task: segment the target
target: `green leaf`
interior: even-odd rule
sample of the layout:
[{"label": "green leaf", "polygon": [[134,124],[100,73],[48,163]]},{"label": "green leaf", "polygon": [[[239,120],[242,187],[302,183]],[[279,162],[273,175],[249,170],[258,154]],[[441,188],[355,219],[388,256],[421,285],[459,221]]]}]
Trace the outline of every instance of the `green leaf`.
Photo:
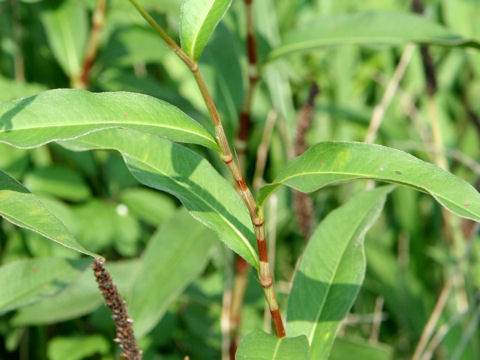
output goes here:
[{"label": "green leaf", "polygon": [[383,146],[362,143],[346,142],[324,142],[313,146],[302,155],[289,162],[276,178],[273,183],[265,186],[260,191],[258,204],[263,205],[267,197],[282,184],[303,192],[311,192],[328,185],[355,179],[370,179],[399,184],[430,194],[442,205],[454,214],[480,222],[480,194],[469,184],[450,173],[401,151]]},{"label": "green leaf", "polygon": [[39,167],[35,168],[25,176],[24,181],[26,187],[35,193],[43,193],[55,196],[72,201],[80,201],[88,199],[91,196],[90,189],[81,176],[70,168],[62,165],[51,165],[53,166]]},{"label": "green leaf", "polygon": [[378,343],[372,344],[368,343],[365,341],[341,338],[336,338],[329,360],[342,360],[350,358],[354,354],[357,359],[380,360],[389,360],[393,359],[393,349],[387,345]]},{"label": "green leaf", "polygon": [[43,258],[14,262],[0,267],[0,313],[1,313],[34,303],[42,299],[56,294],[66,287],[68,283],[80,275],[82,271],[86,269],[91,262],[88,260],[80,260],[53,258]]},{"label": "green leaf", "polygon": [[293,286],[288,300],[287,321],[287,333],[291,336],[306,335],[311,347],[311,354],[313,359],[328,359],[337,332],[343,320],[353,303],[363,282],[366,264],[363,242],[364,236],[382,210],[386,195],[392,190],[393,186],[388,186],[358,194],[347,203],[329,214],[325,220],[319,225],[309,241],[294,279]]},{"label": "green leaf", "polygon": [[45,10],[41,12],[41,18],[47,37],[51,49],[56,59],[66,74],[71,78],[79,75],[82,67],[85,46],[87,41],[88,31],[88,22],[87,9],[81,1],[73,0],[64,0],[62,1],[53,1],[45,2],[46,6]]},{"label": "green leaf", "polygon": [[[12,324],[16,326],[50,324],[76,318],[87,314],[98,308],[104,301],[98,287],[91,269],[86,269],[80,276],[69,284],[63,291],[56,295],[42,300],[33,305],[21,308],[17,313],[12,320]],[[130,292],[139,269],[139,260],[134,261],[110,262],[107,261],[105,266],[111,275],[122,296],[127,297]]]},{"label": "green leaf", "polygon": [[173,214],[176,208],[174,199],[167,195],[151,189],[143,188],[128,188],[120,194],[120,201],[128,207],[129,212],[151,225],[155,226],[159,226]]},{"label": "green leaf", "polygon": [[215,28],[227,11],[231,4],[231,0],[186,0],[182,3],[180,22],[180,31],[181,45],[186,54],[194,60],[198,60],[200,56]]},{"label": "green leaf", "polygon": [[267,334],[261,331],[256,330],[245,337],[239,345],[236,355],[236,360],[310,360],[308,343],[305,336],[280,338],[273,335]]},{"label": "green leaf", "polygon": [[330,46],[350,44],[371,45],[400,45],[410,42],[453,47],[462,46],[480,47],[480,42],[475,39],[468,39],[456,34],[449,29],[437,23],[416,14],[373,11],[360,13],[339,15],[326,17],[318,17],[287,34],[282,44],[272,50],[268,58],[272,59],[296,52],[305,52],[324,48]]},{"label": "green leaf", "polygon": [[47,353],[50,360],[81,360],[93,355],[97,354],[107,355],[110,350],[110,343],[103,337],[99,335],[91,335],[93,336],[77,337],[78,336],[62,337],[58,336],[49,341]]},{"label": "green leaf", "polygon": [[257,269],[258,261],[255,249],[255,238],[247,208],[235,192],[230,184],[213,168],[211,164],[196,153],[184,147],[150,134],[142,133],[131,130],[119,129],[111,129],[105,131],[97,132],[84,136],[74,141],[63,143],[68,147],[79,150],[96,149],[109,149],[118,150],[123,156],[132,174],[141,182],[146,185],[169,193],[178,198],[190,212],[192,216],[218,233],[223,242]]},{"label": "green leaf", "polygon": [[22,148],[31,148],[50,141],[70,139],[97,130],[117,127],[130,128],[150,132],[174,141],[193,143],[205,146],[214,149],[218,147],[213,137],[199,124],[175,107],[165,102],[146,95],[122,92],[108,93],[92,93],[83,90],[61,89],[47,91],[36,96],[20,100],[0,102],[0,141]]},{"label": "green leaf", "polygon": [[33,231],[64,246],[85,254],[92,256],[96,256],[96,254],[90,252],[83,248],[70,233],[62,222],[47,209],[37,198],[18,182],[4,173],[0,171],[0,215],[10,222],[16,225]]},{"label": "green leaf", "polygon": [[154,236],[149,243],[142,258],[140,271],[134,285],[129,305],[129,314],[135,320],[134,327],[136,336],[140,338],[149,332],[162,317],[170,304],[186,287],[192,281],[203,271],[209,259],[209,254],[217,239],[217,235],[202,224],[192,218],[184,208],[174,214],[171,220],[164,225]]}]

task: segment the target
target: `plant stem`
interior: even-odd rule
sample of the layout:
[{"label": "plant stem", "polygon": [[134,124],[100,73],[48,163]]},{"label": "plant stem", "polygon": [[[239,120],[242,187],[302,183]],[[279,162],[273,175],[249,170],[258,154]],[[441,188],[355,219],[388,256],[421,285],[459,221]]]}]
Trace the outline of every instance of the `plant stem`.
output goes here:
[{"label": "plant stem", "polygon": [[367,143],[372,143],[374,142],[379,128],[382,122],[386,112],[398,88],[399,84],[412,57],[415,45],[409,43],[405,48],[396,68],[392,78],[388,84],[381,100],[379,104],[375,106],[366,136],[364,141]]},{"label": "plant stem", "polygon": [[259,259],[259,279],[260,283],[264,289],[264,293],[269,307],[277,336],[282,337],[286,336],[274,288],[273,279],[270,268],[266,243],[264,220],[257,210],[257,204],[245,180],[238,164],[234,158],[224,131],[217,109],[201,75],[198,64],[185,53],[151,17],[135,0],[129,0],[137,9],[140,13],[154,28],[157,32],[168,45],[190,69],[196,81],[208,110],[213,123],[216,137],[220,148],[219,155],[232,175],[237,185],[239,194],[248,209],[254,229],[257,244]]},{"label": "plant stem", "polygon": [[93,14],[92,27],[87,45],[86,55],[85,56],[81,74],[79,79],[74,81],[74,85],[76,88],[85,89],[88,87],[88,80],[90,71],[93,64],[95,60],[97,54],[100,36],[101,28],[103,27],[107,5],[107,0],[97,0],[96,8]]},{"label": "plant stem", "polygon": [[121,298],[116,287],[113,283],[111,276],[104,267],[105,259],[103,258],[95,258],[92,266],[96,280],[104,298],[106,304],[112,312],[116,328],[116,339],[113,341],[117,342],[122,350],[121,356],[128,360],[142,360],[142,351],[138,349],[132,326],[133,322],[128,315],[125,303]]}]

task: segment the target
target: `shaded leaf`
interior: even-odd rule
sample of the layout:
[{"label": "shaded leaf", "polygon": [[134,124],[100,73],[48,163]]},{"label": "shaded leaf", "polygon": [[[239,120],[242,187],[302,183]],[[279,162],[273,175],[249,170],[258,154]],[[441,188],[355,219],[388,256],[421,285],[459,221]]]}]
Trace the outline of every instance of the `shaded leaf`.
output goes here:
[{"label": "shaded leaf", "polygon": [[[42,300],[33,305],[21,308],[13,318],[12,323],[17,326],[26,325],[33,325],[50,324],[76,318],[87,314],[93,311],[105,302],[99,290],[92,271],[89,267],[76,279],[69,284],[63,291],[56,295]],[[110,262],[107,261],[105,266],[112,276],[115,283],[123,297],[128,297],[139,268],[139,260],[134,261]]]},{"label": "shaded leaf", "polygon": [[200,275],[207,263],[212,246],[216,243],[217,235],[202,224],[192,218],[184,208],[174,214],[171,220],[164,225],[154,236],[149,243],[142,258],[140,271],[132,291],[129,307],[129,314],[135,320],[134,329],[137,337],[142,337],[152,329],[164,314],[170,304],[186,287],[194,279]]},{"label": "shaded leaf", "polygon": [[[194,152],[184,147],[152,135],[124,129],[112,129],[93,133],[63,144],[69,147],[79,150],[96,149],[111,149],[118,150],[123,156],[132,174],[141,182],[146,185],[169,193],[178,198],[190,212],[192,216],[218,233],[221,240],[256,268],[258,267],[258,260],[254,246],[255,240],[251,223],[247,208],[235,192],[230,184],[212,167],[210,163]],[[142,145],[148,143],[148,148]]]},{"label": "shaded leaf", "polygon": [[62,222],[45,207],[37,198],[18,182],[4,173],[0,171],[0,215],[10,222],[18,226],[34,231],[47,238],[67,247],[91,256],[95,256],[95,254],[88,251],[82,247],[70,233]]},{"label": "shaded leaf", "polygon": [[365,234],[381,212],[386,196],[394,187],[389,186],[380,188],[367,192],[363,192],[357,195],[344,205],[329,214],[326,218],[317,228],[308,243],[295,276],[288,302],[287,319],[287,333],[291,336],[306,335],[310,344],[312,359],[327,359],[341,323],[353,304],[364,278],[366,263],[363,241]]},{"label": "shaded leaf", "polygon": [[167,195],[154,190],[143,188],[131,188],[124,191],[120,194],[120,201],[128,207],[129,211],[140,219],[154,226],[157,226],[161,224],[173,214],[176,208],[174,200]]},{"label": "shaded leaf", "polygon": [[360,359],[377,360],[389,360],[393,359],[393,349],[387,345],[378,343],[372,344],[365,341],[355,340],[342,338],[338,337],[335,341],[329,360],[342,360],[347,359],[353,355],[354,353],[356,358]]},{"label": "shaded leaf", "polygon": [[223,17],[230,5],[232,0],[186,0],[182,3],[180,22],[180,31],[181,45],[186,54],[194,60],[197,61],[201,54],[217,25]]},{"label": "shaded leaf", "polygon": [[47,91],[35,96],[20,100],[0,102],[0,141],[19,147],[26,148],[34,147],[55,140],[64,140],[102,129],[118,127],[131,128],[154,133],[174,141],[186,142],[198,144],[214,149],[218,147],[213,137],[199,124],[175,107],[165,102],[146,95],[122,92],[108,93],[92,93],[82,90],[61,89]]},{"label": "shaded leaf", "polygon": [[268,58],[272,59],[296,52],[303,52],[315,50],[331,46],[350,44],[371,45],[400,45],[410,42],[453,47],[462,46],[480,47],[480,42],[475,39],[464,38],[445,27],[421,16],[413,14],[375,11],[316,18],[287,34],[282,44],[272,50]]},{"label": "shaded leaf", "polygon": [[81,274],[90,264],[90,260],[80,260],[53,258],[25,260],[11,263],[4,266],[0,267],[0,313],[1,313],[34,303],[47,297],[54,295],[64,289],[70,282]]},{"label": "shaded leaf", "polygon": [[308,343],[305,336],[281,338],[256,330],[245,337],[239,345],[236,355],[236,360],[290,360],[294,359],[299,360],[310,360]]},{"label": "shaded leaf", "polygon": [[90,189],[81,176],[70,168],[59,165],[51,165],[53,166],[39,167],[35,168],[25,176],[24,183],[27,188],[33,192],[38,193],[43,193],[59,197],[67,200],[76,201],[86,200],[91,194]]},{"label": "shaded leaf", "polygon": [[328,185],[355,179],[371,179],[399,184],[430,194],[442,205],[455,214],[467,218],[480,221],[480,195],[470,184],[448,172],[399,150],[382,146],[362,143],[346,142],[324,142],[313,146],[302,155],[289,162],[276,178],[272,184],[264,186],[260,191],[258,204],[262,205],[270,194],[282,184],[303,192],[311,192]]}]

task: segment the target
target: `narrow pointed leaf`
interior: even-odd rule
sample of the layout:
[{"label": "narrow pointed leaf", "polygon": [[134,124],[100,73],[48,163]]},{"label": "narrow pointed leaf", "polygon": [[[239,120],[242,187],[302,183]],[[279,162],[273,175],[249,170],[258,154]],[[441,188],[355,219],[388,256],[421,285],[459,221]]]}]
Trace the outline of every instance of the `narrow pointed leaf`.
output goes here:
[{"label": "narrow pointed leaf", "polygon": [[82,247],[70,233],[63,223],[54,215],[31,193],[17,181],[6,174],[0,171],[0,215],[10,222],[16,225],[33,231],[64,246],[85,254],[92,256],[96,256],[95,254],[88,251]]},{"label": "narrow pointed leaf", "polygon": [[0,102],[0,141],[22,148],[30,148],[50,141],[71,139],[90,132],[115,127],[130,128],[150,132],[174,141],[199,144],[217,150],[217,144],[211,135],[199,124],[175,107],[165,102],[149,96],[140,94],[123,92],[105,93],[92,93],[83,90],[63,89],[57,89],[44,92],[38,95],[18,100]]},{"label": "narrow pointed leaf", "polygon": [[451,30],[431,20],[415,14],[374,11],[359,13],[316,18],[287,34],[282,44],[270,52],[269,58],[271,59],[297,52],[304,52],[316,50],[331,46],[351,44],[368,45],[400,45],[410,42],[453,47],[462,46],[480,47],[480,43],[478,39],[465,38],[455,33]]},{"label": "narrow pointed leaf", "polygon": [[186,54],[194,60],[198,60],[201,54],[217,25],[223,17],[231,4],[231,0],[185,0],[182,5],[180,23],[180,29],[181,45]]},{"label": "narrow pointed leaf", "polygon": [[135,320],[134,327],[136,336],[140,338],[149,332],[161,318],[170,304],[185,288],[190,282],[200,275],[209,260],[209,254],[217,239],[217,235],[212,231],[194,219],[184,208],[175,213],[171,220],[162,227],[149,242],[141,261],[141,268],[132,291],[129,307],[129,314]]},{"label": "narrow pointed leaf", "polygon": [[240,360],[310,360],[308,343],[305,336],[279,338],[275,336],[256,330],[245,337],[239,345],[235,359]]},{"label": "narrow pointed leaf", "polygon": [[288,302],[287,321],[287,333],[291,336],[306,335],[311,347],[311,354],[313,359],[328,359],[336,334],[344,318],[353,304],[364,278],[366,262],[363,243],[364,236],[382,210],[386,195],[392,190],[393,186],[387,186],[357,195],[344,205],[329,214],[325,220],[318,226],[308,243],[295,276],[293,285]]},{"label": "narrow pointed leaf", "polygon": [[49,44],[55,58],[68,76],[73,77],[80,75],[88,33],[88,16],[87,9],[83,3],[76,0],[64,0],[62,1],[55,1],[45,2],[45,10],[41,12],[41,18],[47,37]]},{"label": "narrow pointed leaf", "polygon": [[212,167],[210,163],[194,152],[182,146],[152,135],[131,130],[119,129],[113,129],[94,133],[64,144],[72,149],[82,150],[93,149],[111,149],[119,151],[123,156],[131,172],[139,181],[148,186],[168,192],[178,198],[190,212],[192,216],[218,233],[222,241],[246,260],[254,267],[258,268],[258,259],[254,248],[255,240],[248,210],[228,182]]},{"label": "narrow pointed leaf", "polygon": [[370,179],[399,184],[430,194],[442,205],[454,214],[480,222],[480,195],[470,184],[450,173],[401,151],[395,149],[377,145],[349,142],[325,142],[315,145],[302,155],[288,163],[271,185],[267,185],[260,190],[259,203],[263,204],[268,196],[282,184],[303,192],[311,192],[328,185],[355,179]]},{"label": "narrow pointed leaf", "polygon": [[73,280],[77,277],[92,263],[88,260],[79,260],[55,258],[43,258],[41,259],[34,259],[15,262],[0,267],[0,314],[8,311],[31,304],[60,292]]}]

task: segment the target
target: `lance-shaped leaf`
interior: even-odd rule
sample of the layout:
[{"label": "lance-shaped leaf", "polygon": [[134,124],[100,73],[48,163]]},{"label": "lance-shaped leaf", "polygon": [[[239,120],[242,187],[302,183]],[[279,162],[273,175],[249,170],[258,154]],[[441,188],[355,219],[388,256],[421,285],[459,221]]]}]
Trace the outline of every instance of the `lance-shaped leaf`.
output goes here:
[{"label": "lance-shaped leaf", "polygon": [[273,49],[268,58],[272,59],[292,53],[311,51],[331,46],[351,44],[370,45],[400,45],[410,42],[454,47],[459,46],[465,46],[480,47],[480,42],[476,39],[468,39],[456,34],[450,29],[416,14],[370,11],[365,13],[349,14],[316,18],[287,34],[282,44]]},{"label": "lance-shaped leaf", "polygon": [[123,92],[105,93],[92,93],[83,90],[63,89],[57,89],[44,92],[38,95],[18,100],[0,102],[0,142],[5,142],[17,147],[28,148],[52,141],[71,139],[90,132],[115,127],[130,128],[150,132],[174,141],[199,144],[214,149],[218,148],[216,143],[212,136],[199,124],[175,107],[165,102],[149,96],[140,94]]},{"label": "lance-shaped leaf", "polygon": [[235,358],[239,360],[309,360],[309,346],[305,336],[279,338],[275,336],[256,330],[245,337],[239,345]]},{"label": "lance-shaped leaf", "polygon": [[190,282],[200,275],[209,260],[209,254],[217,239],[217,235],[198,221],[194,220],[184,208],[174,214],[170,221],[163,226],[154,236],[148,244],[141,261],[141,268],[134,285],[129,304],[129,314],[135,320],[134,329],[137,337],[142,337],[152,329],[161,318],[170,304],[185,288]]},{"label": "lance-shaped leaf", "polygon": [[268,196],[277,188],[283,184],[303,192],[310,192],[331,184],[354,179],[370,179],[400,184],[430,194],[442,205],[454,214],[480,222],[480,195],[470,184],[448,172],[399,150],[382,146],[362,143],[346,142],[324,142],[313,146],[302,155],[289,162],[276,178],[272,184],[267,185],[260,190],[259,199],[259,205],[263,204]]},{"label": "lance-shaped leaf", "polygon": [[95,254],[88,251],[82,247],[70,233],[63,223],[44,206],[38,199],[17,181],[1,171],[0,172],[0,215],[10,222],[16,225],[33,231],[64,246],[88,255],[95,256]]},{"label": "lance-shaped leaf", "polygon": [[254,248],[255,240],[251,223],[247,208],[228,182],[213,168],[209,162],[196,153],[184,147],[150,134],[124,129],[111,129],[89,134],[78,139],[64,144],[74,150],[99,149],[109,149],[118,150],[123,156],[131,172],[139,181],[148,186],[168,192],[179,199],[196,219],[203,223],[219,234],[222,241],[256,268],[258,267],[258,259]]},{"label": "lance-shaped leaf", "polygon": [[319,225],[310,240],[303,254],[300,265],[296,273],[288,302],[287,320],[287,332],[289,336],[306,335],[310,344],[312,359],[328,359],[336,334],[344,318],[354,302],[364,278],[366,262],[363,242],[364,236],[382,210],[386,195],[392,190],[393,186],[388,186],[358,194],[344,205],[329,214],[325,220]]},{"label": "lance-shaped leaf", "polygon": [[200,56],[215,28],[222,18],[231,4],[231,0],[185,0],[182,5],[180,21],[180,30],[181,46],[187,55],[196,61]]},{"label": "lance-shaped leaf", "polygon": [[64,289],[68,284],[82,273],[89,265],[91,261],[87,260],[52,258],[44,258],[40,259],[34,259],[15,262],[0,267],[0,313],[1,313],[34,303],[47,297],[54,295]]},{"label": "lance-shaped leaf", "polygon": [[85,46],[87,41],[88,31],[88,14],[86,6],[81,2],[74,0],[65,0],[63,1],[54,1],[44,2],[45,9],[42,12],[40,17],[44,26],[48,41],[53,54],[60,65],[67,75],[74,77],[80,75],[83,59]]}]

